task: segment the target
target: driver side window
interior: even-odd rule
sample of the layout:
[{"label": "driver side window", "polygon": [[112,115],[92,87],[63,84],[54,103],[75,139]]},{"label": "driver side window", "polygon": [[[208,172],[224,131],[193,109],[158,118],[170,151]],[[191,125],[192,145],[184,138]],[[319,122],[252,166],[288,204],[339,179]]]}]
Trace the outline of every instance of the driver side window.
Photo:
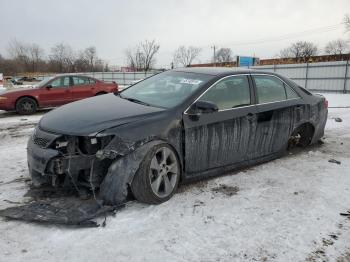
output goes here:
[{"label": "driver side window", "polygon": [[213,103],[217,105],[219,110],[223,110],[248,105],[251,103],[249,82],[247,76],[232,76],[224,79],[217,83],[208,90],[200,99],[200,101],[208,101]]}]

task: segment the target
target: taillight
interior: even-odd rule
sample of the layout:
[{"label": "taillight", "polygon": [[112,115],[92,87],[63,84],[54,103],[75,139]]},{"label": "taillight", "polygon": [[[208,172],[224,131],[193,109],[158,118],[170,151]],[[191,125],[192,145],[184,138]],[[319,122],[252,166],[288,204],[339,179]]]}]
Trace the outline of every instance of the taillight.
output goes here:
[{"label": "taillight", "polygon": [[326,99],[324,99],[324,102],[325,108],[328,108],[328,100]]}]

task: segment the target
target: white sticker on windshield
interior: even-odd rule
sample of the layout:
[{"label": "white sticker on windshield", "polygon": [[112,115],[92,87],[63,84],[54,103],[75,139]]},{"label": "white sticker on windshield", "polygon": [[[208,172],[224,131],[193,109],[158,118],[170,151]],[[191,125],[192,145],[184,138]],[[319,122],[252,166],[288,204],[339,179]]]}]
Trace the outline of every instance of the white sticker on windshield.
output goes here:
[{"label": "white sticker on windshield", "polygon": [[202,82],[201,80],[193,79],[185,79],[185,78],[181,80],[180,83],[182,84],[186,84],[197,85],[201,83]]}]

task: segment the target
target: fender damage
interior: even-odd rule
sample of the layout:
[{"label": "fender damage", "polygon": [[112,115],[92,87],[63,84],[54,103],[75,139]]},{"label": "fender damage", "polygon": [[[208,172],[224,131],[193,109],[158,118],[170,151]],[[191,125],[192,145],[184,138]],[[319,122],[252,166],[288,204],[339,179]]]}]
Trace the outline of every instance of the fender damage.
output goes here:
[{"label": "fender damage", "polygon": [[[35,132],[28,142],[28,165],[32,180],[32,184],[39,193],[39,197],[33,202],[23,206],[13,207],[0,211],[0,216],[10,219],[44,223],[86,226],[97,226],[93,219],[103,215],[110,214],[119,209],[131,198],[129,187],[136,172],[149,149],[165,141],[151,136],[147,136],[135,142],[129,137],[111,136],[109,132],[100,133],[89,139],[84,139],[85,144],[92,139],[103,139],[98,141],[99,147],[93,149],[81,148],[78,137],[68,136],[59,136],[36,128]],[[168,132],[167,141],[175,141],[179,144],[181,126],[177,125],[176,132]],[[41,197],[40,195],[47,195],[43,191],[49,188],[55,192],[55,197]],[[54,148],[57,143],[65,147]],[[46,141],[45,145],[42,140]]]}]

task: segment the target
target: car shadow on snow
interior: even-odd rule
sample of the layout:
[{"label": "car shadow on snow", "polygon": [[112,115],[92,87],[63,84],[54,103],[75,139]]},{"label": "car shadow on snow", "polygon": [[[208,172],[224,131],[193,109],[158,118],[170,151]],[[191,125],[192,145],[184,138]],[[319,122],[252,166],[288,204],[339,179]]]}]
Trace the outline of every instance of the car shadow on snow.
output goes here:
[{"label": "car shadow on snow", "polygon": [[[0,119],[2,118],[6,118],[21,117],[25,118],[29,115],[19,115],[17,112],[13,111],[1,111],[0,109]],[[47,108],[49,109],[40,109],[35,113],[28,116],[33,116],[42,115],[52,110],[52,108]]]}]

